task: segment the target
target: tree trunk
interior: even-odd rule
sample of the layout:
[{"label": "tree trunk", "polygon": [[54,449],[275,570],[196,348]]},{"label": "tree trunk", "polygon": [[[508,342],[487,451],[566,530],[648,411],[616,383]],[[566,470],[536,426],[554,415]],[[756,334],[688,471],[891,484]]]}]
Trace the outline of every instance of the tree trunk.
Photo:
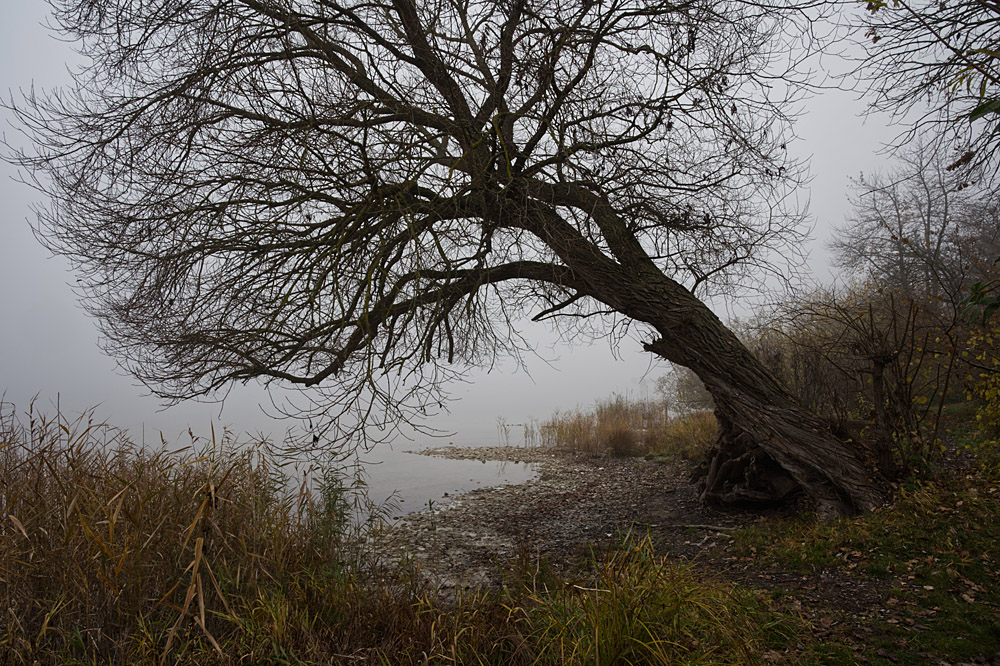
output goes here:
[{"label": "tree trunk", "polygon": [[690,368],[704,383],[714,400],[720,426],[718,439],[705,468],[701,494],[704,501],[721,503],[738,502],[766,503],[783,501],[801,488],[813,502],[818,513],[826,517],[870,511],[884,504],[884,494],[876,472],[865,463],[863,450],[851,447],[833,435],[829,424],[798,402],[710,310],[681,285],[659,274],[654,280],[649,272],[625,294],[618,288],[620,310],[655,327],[662,337],[646,344],[644,348],[674,363]]},{"label": "tree trunk", "polygon": [[586,285],[585,293],[627,317],[650,324],[661,337],[644,345],[647,350],[694,371],[714,398],[721,433],[710,461],[702,495],[705,501],[782,499],[790,495],[789,480],[809,496],[822,516],[844,515],[873,510],[882,504],[884,495],[874,474],[863,461],[861,451],[850,448],[832,434],[829,424],[799,403],[730,331],[710,309],[681,284],[662,273],[628,227],[602,199],[579,196],[561,201],[562,190],[536,191],[538,197],[588,210],[600,228],[612,259],[551,210],[540,210],[536,233],[553,249],[579,282]]},{"label": "tree trunk", "polygon": [[711,327],[702,322],[683,331],[673,327],[671,339],[663,338],[647,344],[646,349],[674,362],[687,366],[699,376],[713,397],[720,426],[718,439],[704,471],[701,495],[703,501],[718,503],[775,503],[785,500],[800,488],[811,498],[820,514],[826,516],[850,514],[872,510],[883,504],[883,494],[873,472],[863,463],[861,450],[850,448],[832,434],[829,424],[798,403],[717,318]]}]

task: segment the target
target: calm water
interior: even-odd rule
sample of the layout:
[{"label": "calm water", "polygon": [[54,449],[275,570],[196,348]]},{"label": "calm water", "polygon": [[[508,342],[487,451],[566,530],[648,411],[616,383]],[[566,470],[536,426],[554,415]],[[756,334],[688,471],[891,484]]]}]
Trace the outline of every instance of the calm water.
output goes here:
[{"label": "calm water", "polygon": [[[403,448],[377,447],[371,452],[357,456],[362,466],[370,500],[379,503],[392,499],[396,506],[392,514],[398,516],[411,512],[443,507],[459,494],[477,489],[523,483],[536,477],[536,464],[491,461],[455,460],[404,452]],[[406,449],[420,449],[411,445]]]}]

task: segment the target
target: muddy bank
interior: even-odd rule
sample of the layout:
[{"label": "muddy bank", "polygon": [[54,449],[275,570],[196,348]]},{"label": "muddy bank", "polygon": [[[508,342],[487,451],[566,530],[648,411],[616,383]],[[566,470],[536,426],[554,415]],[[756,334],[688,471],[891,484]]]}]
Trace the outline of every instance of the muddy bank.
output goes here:
[{"label": "muddy bank", "polygon": [[572,568],[593,552],[620,542],[625,533],[650,534],[660,551],[686,561],[695,558],[726,536],[726,530],[750,519],[748,514],[723,513],[701,506],[688,479],[689,465],[677,463],[664,464],[637,458],[585,455],[533,447],[500,447],[466,448],[449,446],[426,450],[418,453],[455,459],[496,460],[537,464],[539,477],[523,484],[477,490],[458,497],[439,510],[410,514],[394,526],[387,536],[389,547],[398,554],[410,554],[431,583],[443,591],[498,583],[502,573],[517,557],[548,561],[553,568],[564,571]]}]

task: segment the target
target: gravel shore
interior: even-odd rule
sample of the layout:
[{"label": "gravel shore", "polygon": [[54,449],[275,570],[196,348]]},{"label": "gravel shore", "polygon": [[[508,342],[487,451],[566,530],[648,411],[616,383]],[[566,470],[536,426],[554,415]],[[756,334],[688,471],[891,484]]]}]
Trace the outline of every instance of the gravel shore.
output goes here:
[{"label": "gravel shore", "polygon": [[688,479],[688,464],[665,464],[637,458],[586,455],[539,447],[501,447],[468,448],[449,446],[426,450],[417,453],[456,459],[492,460],[535,463],[539,468],[539,477],[527,483],[473,491],[456,498],[440,510],[411,514],[392,527],[386,538],[391,551],[412,557],[432,585],[444,593],[465,588],[495,585],[515,557],[545,559],[556,570],[568,570],[592,552],[619,543],[626,533],[652,536],[660,550],[682,559],[694,559],[720,539],[726,539],[726,530],[748,520],[746,515],[718,512],[701,506]]}]

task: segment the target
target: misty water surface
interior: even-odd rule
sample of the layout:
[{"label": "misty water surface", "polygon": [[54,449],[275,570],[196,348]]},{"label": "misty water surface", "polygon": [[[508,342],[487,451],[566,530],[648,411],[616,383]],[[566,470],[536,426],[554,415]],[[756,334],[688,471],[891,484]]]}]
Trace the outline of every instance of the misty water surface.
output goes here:
[{"label": "misty water surface", "polygon": [[358,454],[344,465],[349,477],[355,474],[354,464],[360,471],[359,477],[365,482],[368,498],[377,504],[389,502],[391,516],[397,517],[410,512],[441,508],[460,494],[478,489],[523,483],[537,477],[537,464],[494,461],[456,460],[405,452],[422,448],[435,448],[435,444],[420,447],[412,445],[404,447],[379,446],[370,452]]}]

